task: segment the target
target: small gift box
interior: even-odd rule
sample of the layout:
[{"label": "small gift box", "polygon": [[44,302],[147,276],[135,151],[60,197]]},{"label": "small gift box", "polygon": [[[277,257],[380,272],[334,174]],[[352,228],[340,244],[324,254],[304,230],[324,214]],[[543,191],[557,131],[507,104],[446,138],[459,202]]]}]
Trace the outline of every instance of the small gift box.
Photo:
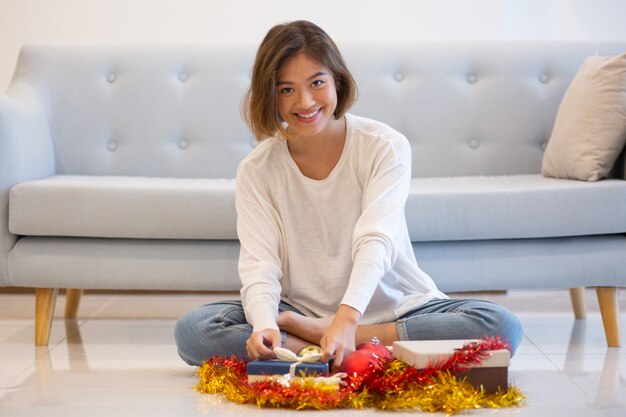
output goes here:
[{"label": "small gift box", "polygon": [[265,380],[268,376],[289,374],[295,377],[306,376],[327,376],[329,369],[328,363],[314,362],[315,363],[297,362],[293,362],[278,360],[256,360],[248,363],[247,368],[248,382],[251,383]]},{"label": "small gift box", "polygon": [[[436,341],[404,341],[394,342],[393,349],[394,357],[418,369],[423,369],[429,366],[433,366],[444,361],[468,343],[477,343],[477,340],[438,340]],[[508,349],[488,350],[486,356],[480,363],[469,365],[469,369],[456,374],[458,379],[466,378],[469,383],[476,387],[482,386],[487,393],[494,393],[500,389],[505,392],[508,388],[508,367],[510,363],[510,353]]]}]

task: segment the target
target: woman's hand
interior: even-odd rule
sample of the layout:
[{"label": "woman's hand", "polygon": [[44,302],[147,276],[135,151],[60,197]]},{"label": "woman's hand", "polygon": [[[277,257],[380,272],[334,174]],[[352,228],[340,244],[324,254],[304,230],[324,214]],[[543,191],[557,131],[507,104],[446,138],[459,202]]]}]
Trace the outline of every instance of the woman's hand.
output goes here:
[{"label": "woman's hand", "polygon": [[278,330],[270,329],[263,329],[265,330],[253,332],[252,334],[246,342],[247,353],[250,359],[271,359],[275,357],[273,349],[281,346],[281,335]]},{"label": "woman's hand", "polygon": [[327,362],[333,355],[335,358],[333,364],[334,369],[339,368],[345,356],[355,350],[355,334],[360,314],[358,311],[346,305],[340,305],[332,323],[321,339],[321,346],[323,351],[322,362]]}]

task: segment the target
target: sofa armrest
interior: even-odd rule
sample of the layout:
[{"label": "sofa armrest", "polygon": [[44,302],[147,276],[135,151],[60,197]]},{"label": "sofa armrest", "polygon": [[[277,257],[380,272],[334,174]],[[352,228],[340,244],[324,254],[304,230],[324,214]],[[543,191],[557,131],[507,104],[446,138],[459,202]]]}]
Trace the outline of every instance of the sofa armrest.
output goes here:
[{"label": "sofa armrest", "polygon": [[23,181],[47,177],[53,175],[55,171],[54,150],[47,116],[44,104],[39,94],[33,86],[26,83],[15,82],[10,87],[6,95],[0,95],[0,286],[9,286],[7,266],[7,255],[18,237],[8,231],[8,206],[9,192],[12,186]]}]

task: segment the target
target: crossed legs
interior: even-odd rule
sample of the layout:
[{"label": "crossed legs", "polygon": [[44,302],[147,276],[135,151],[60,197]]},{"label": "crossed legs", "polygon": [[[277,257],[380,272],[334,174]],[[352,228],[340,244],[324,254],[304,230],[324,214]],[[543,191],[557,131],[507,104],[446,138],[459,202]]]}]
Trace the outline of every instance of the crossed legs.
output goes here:
[{"label": "crossed legs", "polygon": [[[434,299],[401,317],[395,322],[380,324],[358,326],[355,338],[355,344],[371,340],[375,336],[386,345],[390,345],[397,340],[428,340],[480,338],[490,336],[501,336],[509,342],[514,352],[522,338],[521,326],[517,318],[505,308],[490,302],[478,300]],[[239,301],[210,304],[195,309],[180,318],[175,328],[175,337],[180,356],[190,365],[199,365],[205,360],[215,355],[226,356],[237,355],[246,358],[245,343],[252,332],[252,327],[247,323],[243,309]],[[283,346],[295,352],[311,344],[319,345],[322,336],[332,321],[332,317],[320,318],[307,317],[291,306],[282,302],[279,307],[278,323],[283,337]]]}]

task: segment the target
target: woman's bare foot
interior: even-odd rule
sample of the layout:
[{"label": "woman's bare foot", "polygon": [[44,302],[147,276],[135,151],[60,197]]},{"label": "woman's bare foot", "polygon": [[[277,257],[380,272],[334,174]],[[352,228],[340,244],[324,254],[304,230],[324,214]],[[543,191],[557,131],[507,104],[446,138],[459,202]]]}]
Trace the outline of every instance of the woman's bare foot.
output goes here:
[{"label": "woman's bare foot", "polygon": [[320,345],[323,336],[332,323],[334,316],[319,318],[308,317],[291,311],[280,312],[277,319],[277,323],[280,329],[290,334],[316,345]]}]

